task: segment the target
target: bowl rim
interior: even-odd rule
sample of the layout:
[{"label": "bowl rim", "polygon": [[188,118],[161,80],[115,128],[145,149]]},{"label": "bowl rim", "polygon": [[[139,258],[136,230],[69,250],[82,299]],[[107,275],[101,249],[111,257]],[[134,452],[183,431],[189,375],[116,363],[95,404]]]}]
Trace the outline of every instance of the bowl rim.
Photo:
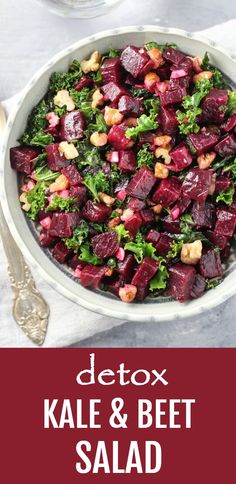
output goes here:
[{"label": "bowl rim", "polygon": [[[152,314],[148,314],[148,308],[151,304],[125,305],[122,301],[116,301],[116,304],[112,304],[107,307],[103,303],[109,299],[105,297],[100,298],[100,302],[98,302],[99,297],[89,298],[90,291],[88,291],[88,298],[72,293],[60,283],[59,284],[51,274],[35,260],[28,246],[25,242],[15,226],[14,219],[8,204],[7,196],[4,177],[4,161],[6,154],[7,144],[16,115],[20,110],[27,95],[43,74],[45,74],[54,64],[83,46],[87,45],[101,39],[116,35],[120,35],[132,33],[145,32],[174,35],[181,37],[186,40],[192,39],[202,43],[206,46],[214,48],[228,58],[231,62],[236,60],[236,55],[228,51],[213,41],[200,34],[187,32],[181,29],[161,27],[152,25],[129,26],[101,31],[92,35],[75,42],[59,52],[46,62],[32,77],[20,93],[19,98],[11,112],[8,119],[2,144],[0,164],[0,182],[1,190],[0,194],[2,207],[7,224],[13,237],[26,259],[30,262],[32,267],[36,268],[45,281],[64,296],[91,311],[104,315],[124,320],[146,322],[152,321],[155,322],[168,321],[197,315],[215,307],[234,295],[236,291],[236,284],[228,284],[223,287],[226,280],[216,288],[211,290],[212,296],[210,300],[204,301],[199,298],[199,305],[193,307],[191,301],[184,304],[178,303],[179,311],[167,310],[160,315],[158,311],[159,304],[155,303],[157,315],[152,310]],[[163,303],[166,310],[169,303]],[[134,310],[138,307],[144,310]],[[110,302],[115,302],[112,298]]]}]

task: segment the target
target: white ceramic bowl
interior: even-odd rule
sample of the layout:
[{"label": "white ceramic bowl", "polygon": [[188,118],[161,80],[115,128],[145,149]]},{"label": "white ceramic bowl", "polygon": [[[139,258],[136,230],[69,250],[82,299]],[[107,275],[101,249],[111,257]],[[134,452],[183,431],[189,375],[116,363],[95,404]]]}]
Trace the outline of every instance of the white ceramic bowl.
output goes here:
[{"label": "white ceramic bowl", "polygon": [[5,142],[3,148],[3,160],[1,166],[1,195],[4,212],[12,234],[27,259],[37,266],[44,278],[58,291],[75,302],[93,311],[113,317],[137,321],[159,321],[175,319],[183,317],[192,317],[196,314],[216,306],[231,296],[236,292],[236,267],[233,257],[223,283],[214,289],[204,294],[201,298],[182,304],[172,301],[161,300],[127,305],[116,299],[112,295],[87,289],[74,280],[62,266],[56,264],[50,256],[40,248],[26,219],[21,209],[18,197],[17,175],[11,168],[9,161],[9,148],[15,146],[24,129],[28,115],[34,107],[47,91],[49,78],[52,72],[67,70],[69,64],[75,58],[81,60],[88,57],[90,53],[96,49],[103,53],[111,47],[116,48],[121,48],[128,44],[141,45],[148,41],[154,40],[160,43],[176,43],[181,50],[192,55],[204,55],[205,51],[209,51],[213,65],[219,67],[231,80],[236,81],[235,57],[230,55],[212,42],[190,33],[175,29],[159,28],[152,26],[134,26],[102,32],[82,40],[59,53],[39,71],[27,85],[14,111],[8,121]]}]

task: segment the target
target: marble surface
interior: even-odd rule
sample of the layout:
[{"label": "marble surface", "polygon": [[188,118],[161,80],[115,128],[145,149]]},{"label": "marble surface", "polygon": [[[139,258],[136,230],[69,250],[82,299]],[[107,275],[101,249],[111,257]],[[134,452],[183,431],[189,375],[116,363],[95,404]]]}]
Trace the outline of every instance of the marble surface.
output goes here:
[{"label": "marble surface", "polygon": [[[50,14],[34,0],[1,0],[0,33],[1,64],[0,77],[0,100],[5,99],[13,95],[22,88],[32,74],[55,53],[71,43],[84,36],[103,29],[124,25],[147,23],[181,28],[194,31],[208,28],[236,17],[236,5],[229,0],[224,1],[224,7],[222,11],[222,0],[213,0],[209,2],[202,0],[146,0],[145,2],[137,0],[124,0],[120,6],[106,16],[90,20],[66,19]],[[108,330],[73,345],[83,347],[145,346],[160,347],[236,347],[236,296],[219,307],[193,319],[174,322],[156,323],[125,323]],[[11,315],[11,293],[6,274],[0,277],[1,300],[0,309],[0,321],[3,332],[7,331],[9,326],[14,324]],[[18,328],[16,328],[11,339],[5,338],[6,344],[1,344],[1,328],[0,331],[0,346],[25,346],[18,337]]]}]

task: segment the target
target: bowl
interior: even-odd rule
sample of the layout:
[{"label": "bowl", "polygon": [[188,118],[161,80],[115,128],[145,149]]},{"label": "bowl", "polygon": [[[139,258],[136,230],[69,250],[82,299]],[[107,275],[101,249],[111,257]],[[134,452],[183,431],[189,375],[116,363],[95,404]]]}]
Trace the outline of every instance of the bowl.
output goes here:
[{"label": "bowl", "polygon": [[95,312],[124,320],[143,321],[161,321],[193,316],[216,306],[224,301],[236,292],[236,265],[234,255],[232,255],[226,272],[226,276],[222,284],[204,294],[201,298],[182,304],[165,298],[151,299],[141,303],[126,304],[116,299],[110,294],[85,288],[75,281],[66,268],[56,263],[48,253],[41,248],[37,242],[33,225],[27,221],[21,209],[18,194],[18,183],[16,173],[11,169],[9,161],[9,148],[15,146],[26,124],[27,117],[33,108],[46,92],[49,78],[52,72],[67,70],[69,64],[75,58],[81,60],[88,57],[92,51],[98,50],[102,53],[107,51],[108,47],[121,48],[128,44],[141,45],[148,41],[153,40],[162,43],[176,43],[180,49],[186,53],[203,56],[206,51],[210,54],[213,64],[222,70],[225,75],[234,82],[236,81],[235,57],[230,55],[214,43],[197,35],[179,30],[152,26],[133,26],[102,32],[79,41],[62,51],[51,60],[33,77],[24,90],[8,121],[2,155],[1,174],[1,194],[3,210],[12,235],[26,258],[37,267],[42,275],[52,287],[69,299]]}]

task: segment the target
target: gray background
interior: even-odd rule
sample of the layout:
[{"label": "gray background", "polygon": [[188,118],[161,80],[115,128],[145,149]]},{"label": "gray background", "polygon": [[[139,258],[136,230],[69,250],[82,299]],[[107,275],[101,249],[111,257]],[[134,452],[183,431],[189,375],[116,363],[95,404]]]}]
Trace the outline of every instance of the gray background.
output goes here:
[{"label": "gray background", "polygon": [[[0,0],[0,49],[1,55],[0,78],[0,100],[5,99],[17,93],[29,79],[32,74],[40,67],[54,54],[63,48],[82,37],[101,30],[118,26],[147,23],[180,28],[192,31],[201,30],[226,21],[236,17],[236,4],[229,0],[213,0],[209,2],[202,0],[124,0],[119,7],[112,11],[109,15],[90,20],[66,19],[52,15],[33,0]],[[83,341],[79,346],[89,347],[127,346],[184,347],[201,347],[236,346],[236,326],[235,322],[236,308],[236,296],[214,310],[206,313],[191,320],[153,324],[128,323]]]}]

